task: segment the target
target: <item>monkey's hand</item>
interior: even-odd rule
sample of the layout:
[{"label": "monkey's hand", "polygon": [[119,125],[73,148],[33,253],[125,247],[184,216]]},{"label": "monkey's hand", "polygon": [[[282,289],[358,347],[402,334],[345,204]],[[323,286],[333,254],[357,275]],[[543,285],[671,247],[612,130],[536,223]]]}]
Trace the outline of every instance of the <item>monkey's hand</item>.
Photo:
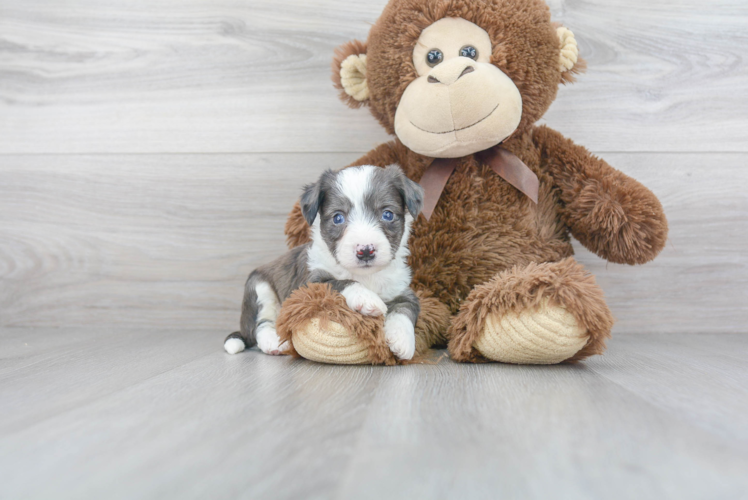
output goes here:
[{"label": "monkey's hand", "polygon": [[576,239],[591,251],[610,262],[630,264],[640,264],[652,260],[662,249],[666,242],[668,227],[662,206],[656,196],[642,184],[613,168],[601,159],[592,155],[585,149],[545,126],[541,126],[534,130],[533,139],[541,150],[544,164],[558,188],[561,202],[560,215]]}]

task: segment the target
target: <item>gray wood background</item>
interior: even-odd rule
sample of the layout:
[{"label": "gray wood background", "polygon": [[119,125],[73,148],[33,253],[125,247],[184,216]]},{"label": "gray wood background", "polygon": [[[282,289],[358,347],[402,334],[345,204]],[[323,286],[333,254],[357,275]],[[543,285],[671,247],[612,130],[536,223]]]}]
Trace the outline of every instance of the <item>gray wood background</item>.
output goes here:
[{"label": "gray wood background", "polygon": [[[298,0],[131,0],[125,3],[102,0],[42,1],[0,0],[0,326],[200,327],[223,333],[237,325],[243,282],[250,269],[284,251],[283,222],[302,185],[327,168],[341,167],[388,138],[366,110],[352,111],[339,102],[328,77],[333,48],[351,38],[364,38],[386,1]],[[744,332],[748,316],[748,75],[748,3],[744,0],[551,0],[553,16],[574,31],[590,70],[575,84],[564,88],[543,121],[648,185],[662,200],[671,226],[670,243],[657,260],[641,268],[608,264],[577,246],[579,258],[596,274],[618,319],[616,332]]]}]

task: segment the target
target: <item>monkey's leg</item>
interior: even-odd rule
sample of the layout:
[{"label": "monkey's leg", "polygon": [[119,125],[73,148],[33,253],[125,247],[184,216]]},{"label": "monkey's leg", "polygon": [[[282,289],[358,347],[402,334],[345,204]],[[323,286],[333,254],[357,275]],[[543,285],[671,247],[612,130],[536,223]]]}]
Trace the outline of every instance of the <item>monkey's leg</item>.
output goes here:
[{"label": "monkey's leg", "polygon": [[461,307],[450,328],[449,350],[453,360],[469,362],[495,361],[519,364],[551,364],[577,361],[603,352],[613,324],[613,318],[604,300],[602,291],[596,284],[593,276],[571,257],[555,263],[532,264],[504,271],[485,284],[475,287]]},{"label": "monkey's leg", "polygon": [[[387,344],[384,329],[384,316],[365,316],[350,309],[342,295],[332,290],[329,284],[312,283],[295,291],[284,303],[277,321],[277,329],[281,342],[289,341],[289,352],[315,361],[336,364],[393,364],[397,361]],[[436,300],[418,292],[421,303],[421,312],[415,325],[416,345],[416,356],[424,353],[433,345],[443,343],[450,316],[447,307]]]}]

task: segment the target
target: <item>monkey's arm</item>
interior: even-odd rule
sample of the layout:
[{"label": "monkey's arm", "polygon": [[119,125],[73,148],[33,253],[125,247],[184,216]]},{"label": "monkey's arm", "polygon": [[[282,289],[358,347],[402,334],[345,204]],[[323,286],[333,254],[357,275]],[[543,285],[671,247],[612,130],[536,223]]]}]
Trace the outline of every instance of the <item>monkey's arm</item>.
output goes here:
[{"label": "monkey's arm", "polygon": [[[346,167],[365,165],[373,165],[383,167],[392,164],[399,164],[410,178],[410,174],[402,163],[402,159],[405,148],[397,141],[392,141],[380,145],[365,155]],[[292,248],[311,241],[311,229],[303,216],[298,200],[293,207],[286,222],[284,230],[288,247]]]},{"label": "monkey's arm", "polygon": [[620,172],[552,129],[542,126],[534,129],[533,140],[541,150],[543,164],[560,190],[561,216],[575,238],[591,251],[610,262],[630,264],[641,264],[654,259],[664,246],[667,238],[668,226],[661,204],[654,194],[640,183]]}]

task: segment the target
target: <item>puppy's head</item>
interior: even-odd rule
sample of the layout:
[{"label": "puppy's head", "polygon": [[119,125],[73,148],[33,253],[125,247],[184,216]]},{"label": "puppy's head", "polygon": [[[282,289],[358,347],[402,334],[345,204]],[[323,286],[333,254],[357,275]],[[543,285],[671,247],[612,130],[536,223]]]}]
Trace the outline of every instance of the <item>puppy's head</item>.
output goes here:
[{"label": "puppy's head", "polygon": [[407,242],[411,223],[420,212],[423,201],[423,191],[420,186],[406,177],[398,166],[393,165],[385,168],[370,166],[351,167],[338,172],[326,171],[317,183],[307,186],[301,198],[301,209],[308,223],[313,226],[314,245],[324,244],[338,264],[355,274],[369,274],[382,269],[398,256],[407,256]]}]

